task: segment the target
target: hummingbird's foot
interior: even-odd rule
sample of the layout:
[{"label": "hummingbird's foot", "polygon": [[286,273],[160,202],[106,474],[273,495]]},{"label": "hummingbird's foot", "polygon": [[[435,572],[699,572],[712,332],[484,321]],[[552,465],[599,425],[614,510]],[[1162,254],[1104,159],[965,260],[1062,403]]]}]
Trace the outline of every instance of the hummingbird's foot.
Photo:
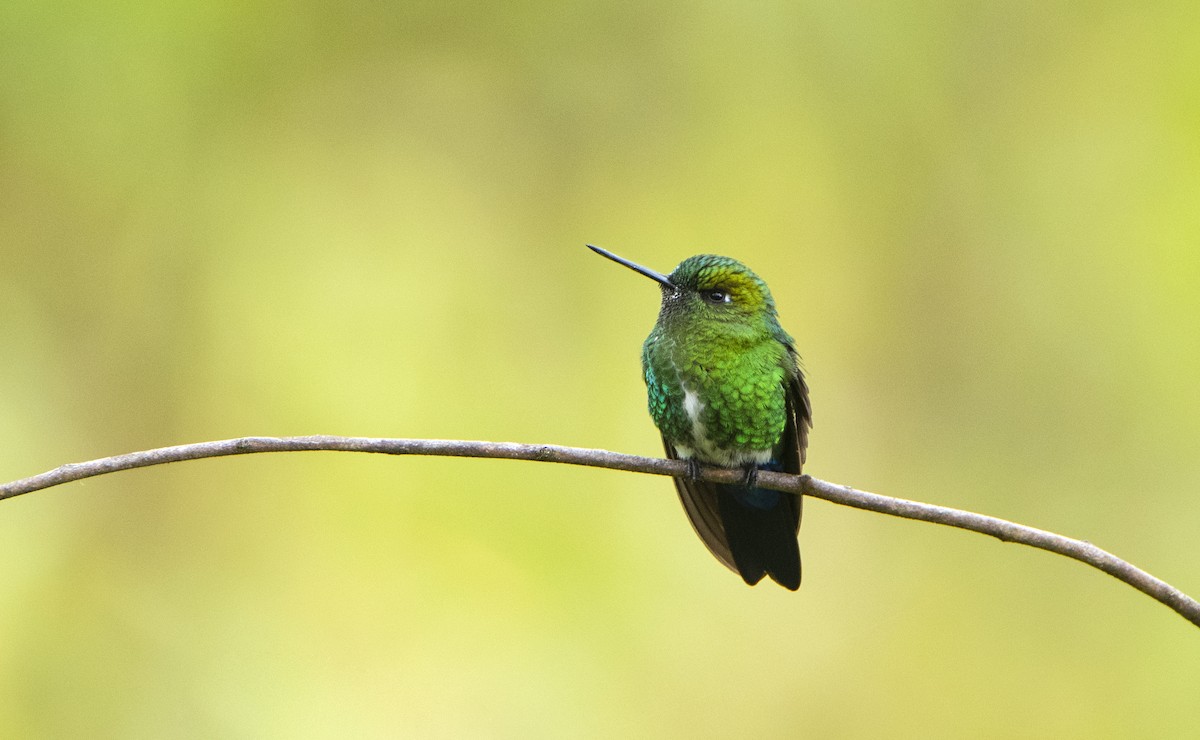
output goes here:
[{"label": "hummingbird's foot", "polygon": [[699,480],[701,475],[701,466],[699,462],[693,458],[686,459],[687,469],[687,475],[690,480],[695,481]]},{"label": "hummingbird's foot", "polygon": [[743,486],[748,489],[755,488],[756,486],[759,469],[755,463],[747,463],[744,467],[744,474]]}]

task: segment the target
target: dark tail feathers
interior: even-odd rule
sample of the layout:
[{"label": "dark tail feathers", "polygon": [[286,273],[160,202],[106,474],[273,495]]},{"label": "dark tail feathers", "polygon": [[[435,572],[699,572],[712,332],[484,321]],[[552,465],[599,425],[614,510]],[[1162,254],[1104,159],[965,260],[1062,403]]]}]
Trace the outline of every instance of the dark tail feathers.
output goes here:
[{"label": "dark tail feathers", "polygon": [[801,581],[801,565],[796,530],[798,500],[793,494],[717,484],[713,487],[717,489],[718,510],[732,557],[739,573],[747,584],[755,585],[767,574],[780,585],[790,590],[797,590]]}]

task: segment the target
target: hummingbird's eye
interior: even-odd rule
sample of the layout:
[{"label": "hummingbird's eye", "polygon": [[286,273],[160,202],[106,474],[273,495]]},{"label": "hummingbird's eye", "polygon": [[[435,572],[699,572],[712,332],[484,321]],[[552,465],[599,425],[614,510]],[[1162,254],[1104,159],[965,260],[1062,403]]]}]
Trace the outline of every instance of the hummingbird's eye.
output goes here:
[{"label": "hummingbird's eye", "polygon": [[730,303],[731,302],[731,298],[730,294],[723,290],[717,289],[707,291],[703,291],[702,295],[705,301],[715,305]]}]

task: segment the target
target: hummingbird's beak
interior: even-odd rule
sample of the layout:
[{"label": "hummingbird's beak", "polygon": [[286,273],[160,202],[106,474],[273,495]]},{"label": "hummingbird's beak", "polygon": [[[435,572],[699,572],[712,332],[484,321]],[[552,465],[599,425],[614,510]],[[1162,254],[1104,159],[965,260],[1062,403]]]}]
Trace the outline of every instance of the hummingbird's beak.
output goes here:
[{"label": "hummingbird's beak", "polygon": [[595,252],[656,281],[663,285],[675,290],[677,286],[674,285],[667,276],[623,258],[603,248],[589,244],[585,245]]}]

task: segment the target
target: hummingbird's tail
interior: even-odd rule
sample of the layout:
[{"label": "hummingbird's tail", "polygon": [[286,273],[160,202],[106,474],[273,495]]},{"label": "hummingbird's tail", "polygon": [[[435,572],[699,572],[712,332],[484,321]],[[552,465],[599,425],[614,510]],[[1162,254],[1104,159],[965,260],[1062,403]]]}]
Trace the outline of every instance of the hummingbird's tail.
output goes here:
[{"label": "hummingbird's tail", "polygon": [[717,503],[730,551],[738,572],[748,584],[754,585],[767,574],[778,584],[790,590],[797,590],[801,581],[801,563],[797,538],[796,511],[800,504],[800,496],[762,489],[747,489],[738,486],[716,485]]}]

